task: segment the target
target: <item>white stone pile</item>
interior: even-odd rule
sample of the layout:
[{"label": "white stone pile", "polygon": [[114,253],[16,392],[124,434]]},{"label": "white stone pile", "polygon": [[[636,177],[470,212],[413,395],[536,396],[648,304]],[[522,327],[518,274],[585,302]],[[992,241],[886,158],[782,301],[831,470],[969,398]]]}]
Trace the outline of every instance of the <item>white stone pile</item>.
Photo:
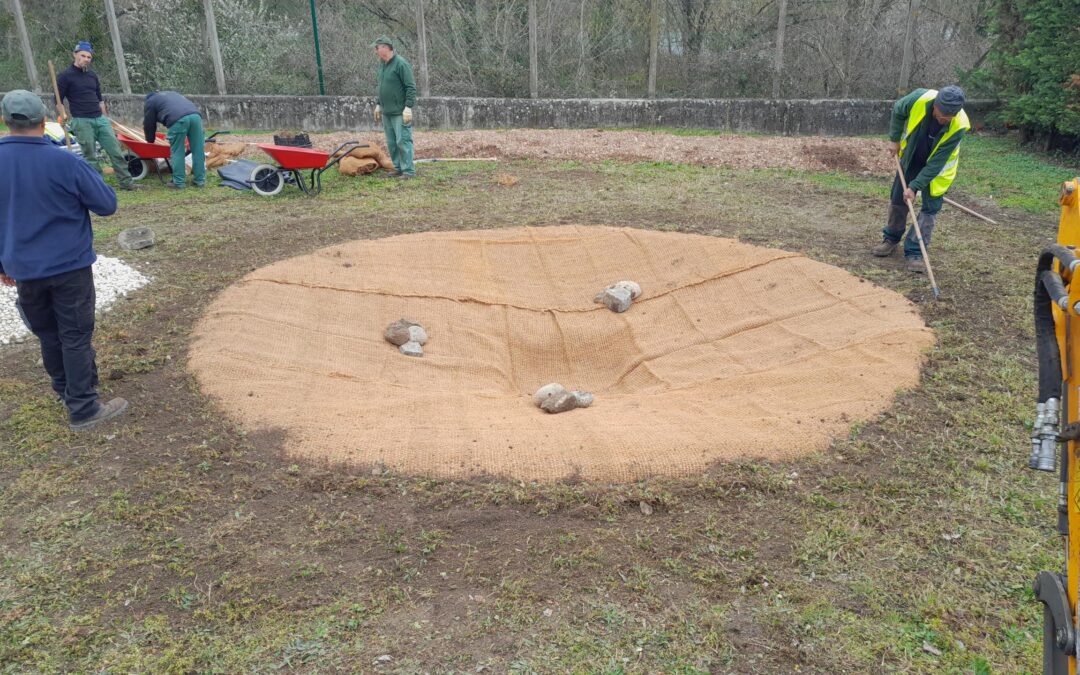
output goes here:
[{"label": "white stone pile", "polygon": [[[150,282],[150,279],[119,259],[99,255],[93,269],[96,289],[96,308],[98,312],[105,312],[120,298]],[[19,315],[16,304],[16,288],[0,285],[0,346],[21,342],[29,336],[29,332]]]}]

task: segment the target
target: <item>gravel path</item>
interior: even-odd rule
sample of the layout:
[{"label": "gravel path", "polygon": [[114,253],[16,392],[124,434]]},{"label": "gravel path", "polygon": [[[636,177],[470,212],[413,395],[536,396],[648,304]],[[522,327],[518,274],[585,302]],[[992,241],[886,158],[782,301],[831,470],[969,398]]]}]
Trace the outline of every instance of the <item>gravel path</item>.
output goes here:
[{"label": "gravel path", "polygon": [[[106,311],[120,298],[148,283],[151,280],[119,259],[99,256],[94,268],[96,295],[96,307],[98,312]],[[16,296],[15,288],[0,285],[0,346],[23,341],[30,334],[22,321],[15,304]]]}]

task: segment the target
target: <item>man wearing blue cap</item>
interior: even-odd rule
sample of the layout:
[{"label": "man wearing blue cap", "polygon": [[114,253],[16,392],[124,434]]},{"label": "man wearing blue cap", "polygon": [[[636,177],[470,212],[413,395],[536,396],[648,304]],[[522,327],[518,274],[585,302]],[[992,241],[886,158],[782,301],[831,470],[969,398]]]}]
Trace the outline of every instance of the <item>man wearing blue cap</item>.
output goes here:
[{"label": "man wearing blue cap", "polygon": [[[908,213],[906,202],[914,202],[916,193],[922,193],[922,205],[917,220],[925,245],[929,247],[936,216],[942,207],[945,195],[957,174],[959,147],[971,124],[963,108],[965,96],[961,87],[950,85],[939,90],[919,88],[897,101],[892,110],[890,137],[890,157],[899,155],[908,187],[904,189],[898,176],[894,177],[888,221],[883,231],[883,241],[872,249],[873,256],[886,257],[892,254],[904,236]],[[903,246],[907,271],[924,274],[926,268],[918,243],[917,235],[912,227]]]},{"label": "man wearing blue cap", "polygon": [[101,167],[97,154],[95,143],[100,144],[110,160],[121,189],[132,190],[137,188],[131,177],[116,137],[106,115],[107,111],[102,95],[98,77],[91,68],[93,49],[88,41],[80,41],[73,51],[73,65],[58,74],[57,83],[60,100],[56,101],[57,112],[61,121],[68,116],[63,104],[65,98],[69,103],[71,128],[87,161],[100,173]]},{"label": "man wearing blue cap", "polygon": [[416,104],[416,87],[411,65],[402,57],[395,53],[393,42],[389,37],[381,36],[372,45],[381,63],[377,76],[377,105],[374,111],[375,123],[382,123],[389,153],[395,168],[394,177],[404,179],[415,178],[412,131],[413,108]]},{"label": "man wearing blue cap", "polygon": [[43,364],[52,381],[52,388],[69,410],[69,427],[74,431],[85,430],[121,414],[129,405],[121,397],[99,404],[97,391],[98,381],[95,352],[91,343],[95,319],[95,289],[91,265],[96,261],[89,212],[110,216],[117,208],[116,194],[85,161],[44,139],[46,108],[39,97],[25,90],[13,90],[0,99],[0,113],[11,134],[0,139],[0,284],[17,287],[17,305],[25,322],[40,342]]}]

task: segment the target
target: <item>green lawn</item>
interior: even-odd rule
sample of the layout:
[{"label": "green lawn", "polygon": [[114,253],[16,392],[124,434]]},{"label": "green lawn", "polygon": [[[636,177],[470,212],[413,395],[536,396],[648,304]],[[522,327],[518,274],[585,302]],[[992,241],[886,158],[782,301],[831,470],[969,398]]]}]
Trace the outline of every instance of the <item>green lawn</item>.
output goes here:
[{"label": "green lawn", "polygon": [[[329,176],[323,196],[309,200],[291,186],[272,200],[216,187],[172,193],[150,181],[145,191],[122,195],[118,214],[96,221],[98,250],[138,265],[154,281],[100,318],[95,339],[106,394],[130,398],[132,413],[100,433],[73,436],[48,391],[32,344],[0,349],[0,672],[678,672],[1003,672],[1036,672],[1040,667],[1041,609],[1029,589],[1037,571],[1063,565],[1056,524],[1056,476],[1027,471],[1028,431],[1036,391],[1031,289],[1037,253],[1052,238],[1057,184],[1071,173],[998,139],[974,137],[965,145],[957,191],[977,198],[1002,225],[993,226],[946,209],[934,239],[933,259],[944,297],[933,302],[925,278],[904,273],[900,259],[872,259],[885,208],[883,179],[803,172],[739,171],[666,164],[516,162],[424,164],[416,182]],[[280,436],[236,427],[200,391],[184,365],[193,326],[216,295],[251,269],[340,242],[411,232],[561,223],[622,225],[720,236],[804,253],[909,297],[938,336],[919,387],[901,393],[888,413],[856,424],[827,451],[788,462],[725,463],[686,478],[655,478],[628,485],[434,479],[306,462],[284,454]],[[115,233],[140,224],[155,228],[158,246],[134,253],[118,249]],[[777,428],[777,444],[797,442],[795,430]],[[513,174],[518,184],[501,186],[495,174]]]}]

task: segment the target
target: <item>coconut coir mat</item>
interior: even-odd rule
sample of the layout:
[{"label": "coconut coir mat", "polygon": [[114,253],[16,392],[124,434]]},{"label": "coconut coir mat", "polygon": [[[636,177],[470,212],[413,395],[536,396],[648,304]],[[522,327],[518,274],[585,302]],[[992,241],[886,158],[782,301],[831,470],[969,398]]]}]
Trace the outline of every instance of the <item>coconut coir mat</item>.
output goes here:
[{"label": "coconut coir mat", "polygon": [[[297,457],[367,465],[379,463],[395,471],[451,477],[491,474],[522,479],[551,480],[572,477],[604,481],[628,481],[655,474],[688,475],[717,461],[744,458],[785,459],[825,448],[832,438],[888,407],[896,390],[914,385],[933,335],[904,297],[801,255],[710,237],[619,228],[563,226],[417,234],[347,243],[257,269],[223,292],[198,324],[189,362],[203,389],[248,430],[283,430],[287,452]],[[532,405],[531,393],[552,381],[596,394],[592,407],[550,416]],[[430,336],[423,358],[407,357],[383,340],[383,328],[402,317],[422,323]],[[600,289],[623,278],[638,281],[644,292],[626,313],[616,314],[591,300]]]}]

